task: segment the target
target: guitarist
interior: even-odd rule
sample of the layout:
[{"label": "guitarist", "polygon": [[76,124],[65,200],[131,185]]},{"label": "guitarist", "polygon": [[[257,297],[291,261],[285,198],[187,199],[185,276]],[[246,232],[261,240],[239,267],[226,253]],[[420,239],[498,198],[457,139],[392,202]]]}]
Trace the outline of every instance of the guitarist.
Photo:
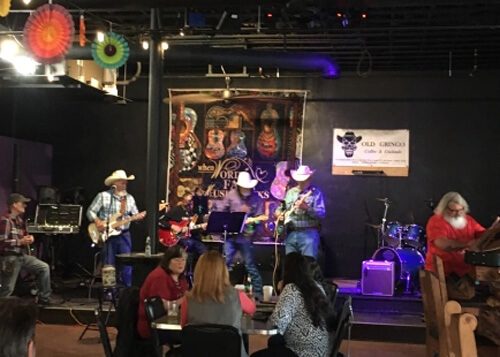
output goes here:
[{"label": "guitarist", "polygon": [[48,264],[27,253],[27,246],[34,242],[34,237],[27,234],[26,227],[22,215],[25,213],[26,203],[31,200],[18,193],[14,193],[9,196],[7,203],[10,211],[0,219],[0,297],[12,295],[20,270],[25,269],[37,276],[39,289],[38,304],[42,307],[52,305],[51,297],[50,269]]},{"label": "guitarist", "polygon": [[[106,225],[111,217],[117,213],[121,213],[123,218],[135,216],[137,220],[142,220],[146,213],[139,213],[134,197],[127,192],[127,185],[128,181],[136,179],[134,175],[127,176],[125,170],[117,170],[105,179],[104,184],[111,188],[97,194],[87,211],[87,217],[90,221],[95,223],[100,232],[104,232],[109,229]],[[131,253],[132,249],[131,237],[129,230],[130,222],[120,227],[120,234],[109,237],[104,243],[102,249],[102,265],[115,265],[115,254]],[[121,282],[126,286],[130,286],[132,281],[132,268],[129,266],[122,266],[121,271]]]},{"label": "guitarist", "polygon": [[286,254],[293,252],[298,252],[303,255],[310,256],[317,259],[320,239],[319,234],[320,222],[325,216],[325,208],[323,192],[317,187],[311,184],[311,177],[315,171],[302,164],[297,170],[291,170],[291,176],[297,182],[297,186],[288,190],[285,197],[284,207],[278,209],[276,213],[283,219],[287,235],[285,243],[286,245]]},{"label": "guitarist", "polygon": [[[251,179],[249,172],[239,172],[235,188],[228,192],[226,196],[220,201],[214,201],[214,211],[223,212],[246,212],[249,218],[260,216],[264,214],[264,202],[253,189],[259,182],[255,179]],[[259,300],[262,295],[262,279],[254,261],[253,247],[251,239],[253,238],[256,232],[256,223],[245,224],[243,232],[241,235],[229,237],[225,243],[226,264],[230,266],[233,258],[237,250],[239,250],[244,260],[245,267],[251,279],[253,286],[254,296]]]},{"label": "guitarist", "polygon": [[[190,190],[186,188],[179,204],[171,209],[159,219],[159,225],[161,229],[167,229],[172,231],[172,233],[177,234],[181,233],[181,228],[171,222],[180,223],[185,220],[191,220],[193,216],[192,202],[193,198],[193,194]],[[197,259],[200,256],[207,250],[200,237],[198,230],[189,230],[190,235],[184,239],[180,239],[177,243],[187,251],[196,253],[196,256],[193,262],[192,266],[194,269],[194,263]],[[205,229],[206,227],[206,223],[202,223],[200,228]],[[191,221],[189,225],[197,223]]]}]

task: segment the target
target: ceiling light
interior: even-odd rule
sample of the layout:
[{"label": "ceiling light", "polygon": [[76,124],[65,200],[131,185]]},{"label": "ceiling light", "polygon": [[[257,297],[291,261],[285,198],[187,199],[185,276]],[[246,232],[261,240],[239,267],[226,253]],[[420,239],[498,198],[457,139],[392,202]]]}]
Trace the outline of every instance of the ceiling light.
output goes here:
[{"label": "ceiling light", "polygon": [[163,41],[161,44],[163,50],[168,50],[169,46],[167,41]]},{"label": "ceiling light", "polygon": [[14,40],[8,39],[2,42],[0,46],[0,57],[4,59],[9,60],[13,58],[17,53],[19,49],[19,46]]},{"label": "ceiling light", "polygon": [[149,41],[145,40],[143,40],[142,43],[142,47],[144,50],[148,50],[149,48]]},{"label": "ceiling light", "polygon": [[98,42],[102,42],[104,41],[105,35],[102,31],[98,31],[96,35],[97,36],[97,40]]},{"label": "ceiling light", "polygon": [[27,5],[29,5],[31,2],[31,0],[23,0],[23,3]]},{"label": "ceiling light", "polygon": [[18,72],[23,75],[32,75],[35,73],[36,69],[39,64],[33,60],[33,59],[26,56],[18,56],[14,58],[12,62],[17,72]]},{"label": "ceiling light", "polygon": [[180,29],[179,34],[181,36],[185,36],[185,34],[183,30],[184,29]]}]

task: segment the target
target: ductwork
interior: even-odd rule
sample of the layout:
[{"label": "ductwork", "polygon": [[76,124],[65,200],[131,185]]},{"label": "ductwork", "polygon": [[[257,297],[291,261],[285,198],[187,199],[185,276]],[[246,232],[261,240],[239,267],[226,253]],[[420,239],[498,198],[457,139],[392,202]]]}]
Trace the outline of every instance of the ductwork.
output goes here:
[{"label": "ductwork", "polygon": [[[238,49],[228,49],[214,48],[206,46],[171,46],[165,53],[164,61],[166,65],[181,65],[185,66],[194,65],[206,65],[210,64],[214,65],[237,66],[272,68],[306,71],[320,71],[325,78],[338,78],[340,75],[340,70],[335,60],[330,55],[314,53],[292,52],[262,51]],[[90,47],[72,47],[66,57],[69,59],[92,59]],[[144,50],[138,46],[131,47],[129,61],[149,62],[149,51]]]}]

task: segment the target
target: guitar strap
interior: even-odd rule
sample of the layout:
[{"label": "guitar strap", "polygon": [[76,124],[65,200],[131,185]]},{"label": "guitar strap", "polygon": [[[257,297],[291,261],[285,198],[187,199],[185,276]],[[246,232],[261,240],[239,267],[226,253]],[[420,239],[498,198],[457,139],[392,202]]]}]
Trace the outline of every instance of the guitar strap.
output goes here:
[{"label": "guitar strap", "polygon": [[120,208],[120,212],[123,216],[125,214],[126,210],[127,203],[127,199],[125,195],[121,200],[120,203],[121,204]]}]

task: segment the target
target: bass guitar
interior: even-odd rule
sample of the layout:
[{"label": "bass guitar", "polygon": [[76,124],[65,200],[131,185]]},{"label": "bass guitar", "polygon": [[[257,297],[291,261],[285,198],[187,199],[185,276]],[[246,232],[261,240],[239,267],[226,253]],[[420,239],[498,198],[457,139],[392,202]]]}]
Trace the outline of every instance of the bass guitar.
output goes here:
[{"label": "bass guitar", "polygon": [[199,215],[194,215],[188,220],[184,220],[180,222],[169,221],[170,225],[170,229],[162,228],[160,227],[158,231],[158,237],[160,242],[167,247],[171,247],[177,244],[181,239],[186,238],[190,235],[190,231],[201,228],[206,224],[204,223],[192,225],[190,224],[197,221]]}]

